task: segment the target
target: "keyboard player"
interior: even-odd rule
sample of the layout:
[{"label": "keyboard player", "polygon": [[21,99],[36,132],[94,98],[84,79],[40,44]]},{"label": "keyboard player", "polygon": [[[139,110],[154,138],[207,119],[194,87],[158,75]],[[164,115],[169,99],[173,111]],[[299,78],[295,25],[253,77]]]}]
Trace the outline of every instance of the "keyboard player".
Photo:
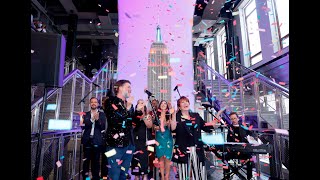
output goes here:
[{"label": "keyboard player", "polygon": [[[239,118],[237,113],[232,111],[229,115],[230,118],[233,124],[229,125],[227,137],[227,141],[230,142],[245,143],[249,143],[247,139],[248,135],[252,136],[253,135],[251,131],[250,131],[242,125],[239,125]],[[251,157],[251,155],[250,154],[235,152],[227,152],[225,156],[224,157],[225,160],[235,159],[239,159],[247,161],[246,165],[247,167],[247,179],[251,179],[252,177],[252,161],[250,161]],[[230,168],[226,169],[224,169],[224,180],[230,179]]]}]

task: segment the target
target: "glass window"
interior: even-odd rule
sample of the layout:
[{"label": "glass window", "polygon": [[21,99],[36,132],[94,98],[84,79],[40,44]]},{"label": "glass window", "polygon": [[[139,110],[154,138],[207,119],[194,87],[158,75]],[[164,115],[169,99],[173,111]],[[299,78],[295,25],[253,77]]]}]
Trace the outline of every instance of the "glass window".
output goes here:
[{"label": "glass window", "polygon": [[226,67],[226,59],[225,52],[226,34],[224,26],[217,34],[217,42],[218,58],[219,70],[218,72],[226,78],[227,78]]},{"label": "glass window", "polygon": [[[208,45],[206,49],[207,61],[208,66],[209,66],[213,69],[215,69],[214,58],[214,52],[213,41],[211,41]],[[208,70],[208,79],[211,80],[211,73],[209,73],[210,71]],[[214,77],[213,79],[215,79]]]},{"label": "glass window", "polygon": [[244,7],[245,17],[246,27],[247,31],[248,51],[250,51],[246,53],[250,54],[250,65],[252,65],[262,60],[262,56],[258,54],[261,54],[261,50],[260,35],[259,30],[257,13],[256,9],[256,5],[255,0],[251,0],[245,8]]},{"label": "glass window", "polygon": [[284,48],[288,46],[289,46],[289,0],[271,0],[273,1],[268,1],[268,8],[271,10],[269,11],[270,27],[272,36],[272,40],[274,48],[274,52],[279,51],[280,48]]}]

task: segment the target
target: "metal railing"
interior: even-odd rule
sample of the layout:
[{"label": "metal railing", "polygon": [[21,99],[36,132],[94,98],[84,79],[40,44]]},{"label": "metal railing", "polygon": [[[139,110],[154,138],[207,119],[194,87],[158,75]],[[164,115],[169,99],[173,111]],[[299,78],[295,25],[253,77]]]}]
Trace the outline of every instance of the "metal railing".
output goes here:
[{"label": "metal railing", "polygon": [[[257,128],[261,128],[262,122],[267,124],[272,128],[289,129],[289,112],[288,108],[289,96],[289,90],[286,88],[276,83],[269,78],[264,76],[257,72],[252,72],[234,81],[230,82],[204,62],[198,62],[205,71],[205,77],[203,81],[206,82],[206,86],[214,92],[214,88],[218,88],[218,92],[219,94],[215,96],[223,102],[221,106],[228,106],[228,111],[236,111],[240,115],[244,117],[247,115],[257,115]],[[214,79],[218,83],[218,87],[214,87]],[[249,95],[245,88],[249,88],[250,93]],[[233,110],[232,107],[236,107]],[[211,78],[207,77],[211,76]],[[225,93],[224,95],[221,93]]]},{"label": "metal railing", "polygon": [[[288,165],[289,163],[289,136],[285,134],[277,133],[274,131],[264,131],[261,129],[254,128],[252,130],[256,136],[260,139],[263,144],[270,144],[270,152],[265,154],[260,154],[248,153],[252,155],[252,160],[255,168],[254,171],[254,176],[260,175],[260,177],[264,176],[264,177],[268,176],[273,178],[284,179],[288,179],[289,171]],[[222,169],[222,165],[225,163],[220,158],[210,151],[206,151],[206,156],[208,163],[216,169]],[[221,134],[221,135],[225,142],[227,142],[227,137],[228,129],[224,127],[225,128],[217,128],[211,133],[217,135]],[[209,146],[214,147],[214,144]],[[286,148],[282,147],[286,146]],[[221,142],[218,143],[221,144]]]},{"label": "metal railing", "polygon": [[[42,152],[41,150],[39,169],[38,176],[42,176],[46,180],[66,180],[77,179],[75,178],[81,175],[79,173],[82,167],[82,160],[80,156],[81,152],[81,130],[75,130],[56,132],[50,132],[44,133],[42,141]],[[31,175],[32,179],[36,179],[35,174],[36,151],[37,147],[38,141],[35,134],[32,134],[31,147]]]},{"label": "metal railing", "polygon": [[[289,90],[286,88],[276,83],[269,78],[257,72],[252,72],[234,81],[230,82],[204,62],[199,62],[205,73],[204,79],[202,81],[206,83],[206,88],[214,92],[214,88],[217,88],[218,94],[215,96],[222,101],[222,106],[227,106],[229,111],[236,111],[240,115],[242,115],[242,120],[245,121],[245,116],[256,116],[256,128],[281,129],[289,130],[289,111],[288,107],[289,103]],[[269,135],[274,147],[275,159],[273,160],[273,164],[269,164],[269,160],[262,157],[260,159],[268,162],[268,166],[276,166],[273,172],[269,172],[280,178],[286,178],[289,173],[288,165],[289,161],[289,136],[277,133],[269,134]],[[266,127],[262,127],[263,123],[267,123]],[[260,169],[266,168],[261,166],[260,165]],[[260,156],[257,156],[257,162]]]},{"label": "metal railing", "polygon": [[[47,109],[45,118],[44,123],[44,130],[48,130],[47,126],[48,122],[48,119],[65,119],[74,120],[74,118],[79,118],[76,115],[77,112],[81,112],[89,110],[88,101],[91,97],[97,97],[101,102],[103,97],[107,95],[108,90],[113,87],[111,87],[111,83],[113,76],[113,70],[114,66],[111,60],[108,60],[96,74],[91,80],[79,70],[77,68],[64,77],[63,84],[63,88],[56,88],[48,91],[47,100],[47,104],[55,104],[55,109],[51,110]],[[43,97],[42,97],[32,104],[31,109],[31,132],[38,132],[39,128],[39,123],[43,106]],[[80,100],[87,95],[88,95],[81,103]],[[77,122],[76,121],[74,125],[77,126]],[[96,87],[93,83],[97,85]]]}]

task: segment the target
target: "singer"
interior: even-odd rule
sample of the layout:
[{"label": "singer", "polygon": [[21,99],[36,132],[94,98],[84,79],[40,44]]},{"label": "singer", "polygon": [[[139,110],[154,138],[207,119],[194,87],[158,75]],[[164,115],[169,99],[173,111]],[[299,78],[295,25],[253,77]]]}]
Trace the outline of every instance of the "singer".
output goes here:
[{"label": "singer", "polygon": [[171,128],[176,134],[176,139],[174,148],[172,161],[178,163],[179,179],[184,180],[190,178],[191,172],[193,178],[199,180],[206,180],[207,178],[205,167],[205,158],[203,144],[201,140],[201,130],[207,132],[211,132],[215,125],[216,121],[213,121],[206,123],[205,122],[198,113],[194,113],[190,112],[190,103],[188,98],[184,96],[177,100],[177,105],[179,109],[176,115],[176,122],[171,122],[177,125],[172,124]]},{"label": "singer", "polygon": [[[111,167],[109,170],[109,178],[114,180],[119,179],[126,179],[126,175],[129,169],[133,154],[131,153],[127,153],[127,151],[131,152],[135,152],[135,146],[134,142],[133,135],[132,121],[134,117],[134,108],[132,104],[133,98],[131,95],[131,85],[130,81],[126,80],[120,80],[115,83],[114,87],[114,91],[116,96],[112,96],[107,99],[105,103],[105,107],[108,124],[108,127],[106,135],[106,146],[107,144],[106,152],[117,152],[115,154],[108,156],[108,163]],[[121,166],[116,163],[121,161]]]}]

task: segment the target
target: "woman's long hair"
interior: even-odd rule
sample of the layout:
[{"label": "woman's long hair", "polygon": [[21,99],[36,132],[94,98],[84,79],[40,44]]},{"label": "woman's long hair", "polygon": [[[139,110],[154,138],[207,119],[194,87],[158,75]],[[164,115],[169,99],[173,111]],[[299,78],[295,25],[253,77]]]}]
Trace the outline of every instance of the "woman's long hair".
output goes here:
[{"label": "woman's long hair", "polygon": [[170,119],[170,114],[168,105],[167,101],[163,100],[159,103],[159,104],[157,112],[157,115],[160,119],[161,111],[160,113],[161,109],[161,106],[162,102],[166,102],[167,104],[167,109],[166,107],[167,111],[165,113],[165,117],[167,121]]}]

